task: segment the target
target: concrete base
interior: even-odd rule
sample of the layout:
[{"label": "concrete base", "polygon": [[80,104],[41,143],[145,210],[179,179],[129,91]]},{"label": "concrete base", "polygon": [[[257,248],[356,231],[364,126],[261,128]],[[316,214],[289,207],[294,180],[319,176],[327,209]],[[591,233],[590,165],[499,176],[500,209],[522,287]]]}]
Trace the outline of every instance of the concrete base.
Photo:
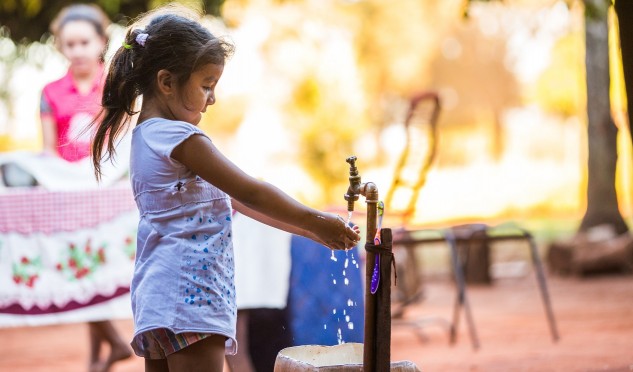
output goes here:
[{"label": "concrete base", "polygon": [[[363,371],[363,344],[357,343],[347,343],[342,345],[331,346],[309,345],[292,347],[281,350],[277,357],[275,365],[274,372],[295,372],[299,371],[312,372],[359,372]],[[391,362],[390,372],[421,372],[414,363],[407,361]]]}]

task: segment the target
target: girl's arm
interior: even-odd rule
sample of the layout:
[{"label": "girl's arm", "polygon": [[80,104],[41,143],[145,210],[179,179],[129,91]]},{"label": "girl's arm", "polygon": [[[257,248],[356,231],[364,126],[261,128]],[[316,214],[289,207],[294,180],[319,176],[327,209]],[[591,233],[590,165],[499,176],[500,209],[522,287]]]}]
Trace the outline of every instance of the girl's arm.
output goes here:
[{"label": "girl's arm", "polygon": [[300,229],[293,225],[284,223],[280,221],[273,219],[266,215],[258,212],[245,206],[237,200],[233,198],[232,201],[232,207],[237,211],[242,214],[260,222],[278,229],[294,234],[305,236],[308,232]]},{"label": "girl's arm", "polygon": [[43,151],[48,154],[56,156],[60,156],[57,149],[57,131],[56,124],[52,116],[48,115],[42,115],[41,118],[42,131],[43,143]]},{"label": "girl's arm", "polygon": [[[265,223],[275,227],[310,238],[333,249],[347,249],[353,247],[360,238],[359,234],[347,226],[341,218],[334,214],[321,212],[308,207],[298,202],[273,185],[250,176],[221,154],[207,137],[200,135],[193,135],[176,147],[172,152],[171,157],[184,165],[196,174],[225,192],[239,202],[244,209],[246,215],[263,218]],[[275,226],[274,221],[279,221],[279,225]]]},{"label": "girl's arm", "polygon": [[57,145],[58,144],[57,137],[57,127],[52,109],[44,91],[40,98],[40,116],[42,129],[43,147],[44,153],[55,156],[59,156]]},{"label": "girl's arm", "polygon": [[[248,208],[235,199],[232,199],[232,205],[234,209],[242,214],[260,222],[284,231],[297,235],[305,236],[325,245],[325,242],[320,241],[318,236],[315,235],[310,231],[299,230],[296,226],[288,224],[272,219],[268,216]],[[360,233],[360,228],[356,225],[352,226],[352,228],[355,232]]]}]

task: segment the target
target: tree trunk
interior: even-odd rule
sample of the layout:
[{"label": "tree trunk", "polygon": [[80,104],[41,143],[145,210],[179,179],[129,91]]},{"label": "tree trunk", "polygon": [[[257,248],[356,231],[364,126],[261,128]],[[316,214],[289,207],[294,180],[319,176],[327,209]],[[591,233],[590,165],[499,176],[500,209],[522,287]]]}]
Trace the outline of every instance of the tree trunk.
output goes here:
[{"label": "tree trunk", "polygon": [[620,44],[625,87],[627,99],[627,112],[629,132],[633,134],[632,127],[632,121],[631,116],[633,113],[633,21],[633,1],[629,0],[617,0],[614,5],[618,20],[620,40]]},{"label": "tree trunk", "polygon": [[625,233],[628,228],[619,211],[615,186],[615,177],[617,157],[617,149],[616,144],[617,128],[612,120],[609,93],[610,82],[609,65],[608,34],[608,12],[610,1],[606,0],[585,0],[586,71],[587,93],[588,139],[588,172],[587,209],[580,226],[580,231],[585,231],[595,226],[607,224],[612,226],[617,233]]}]

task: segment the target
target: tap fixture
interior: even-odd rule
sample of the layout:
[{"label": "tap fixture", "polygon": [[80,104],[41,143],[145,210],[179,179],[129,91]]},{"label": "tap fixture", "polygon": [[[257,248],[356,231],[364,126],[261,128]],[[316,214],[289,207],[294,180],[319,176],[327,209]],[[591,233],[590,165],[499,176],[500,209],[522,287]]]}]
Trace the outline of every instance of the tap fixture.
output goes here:
[{"label": "tap fixture", "polygon": [[355,163],[357,159],[356,156],[351,156],[346,159],[346,162],[350,164],[349,175],[349,186],[347,192],[344,197],[348,204],[348,212],[354,212],[354,204],[359,198],[361,191],[361,178]]},{"label": "tap fixture", "polygon": [[[380,269],[380,265],[375,266],[376,259],[380,260],[380,255],[366,248],[366,259],[365,276],[367,284],[365,290],[365,312],[363,365],[365,371],[384,370],[382,364],[386,359],[388,368],[391,332],[390,334],[390,273],[385,279],[385,284],[381,287],[386,288],[386,292],[373,292],[370,284],[377,273],[376,268]],[[361,178],[355,163],[357,159],[354,155],[345,160],[350,165],[349,174],[349,186],[344,198],[348,204],[348,212],[352,212],[354,208],[354,203],[358,200],[360,195],[364,196],[367,204],[366,241],[374,244],[374,237],[379,235],[377,223],[379,199],[378,188],[373,182],[361,183]],[[391,254],[391,234],[390,230],[385,239],[388,243],[387,253]],[[378,360],[375,355],[380,355],[381,368],[377,367]],[[378,309],[378,297],[380,297],[380,309]],[[380,328],[381,335],[376,334]],[[381,340],[379,346],[377,340]],[[390,341],[385,342],[385,338]],[[388,326],[383,327],[384,323]]]}]

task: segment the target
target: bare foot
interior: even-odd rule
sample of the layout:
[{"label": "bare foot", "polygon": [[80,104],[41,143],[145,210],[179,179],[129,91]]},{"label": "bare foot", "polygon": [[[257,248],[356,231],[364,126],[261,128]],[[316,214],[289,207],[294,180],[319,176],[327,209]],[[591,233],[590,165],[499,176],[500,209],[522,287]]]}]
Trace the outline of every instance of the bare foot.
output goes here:
[{"label": "bare foot", "polygon": [[132,353],[127,345],[122,344],[120,345],[112,346],[111,352],[107,360],[102,363],[102,369],[97,372],[105,372],[109,371],[112,365],[117,362],[131,357]]}]

